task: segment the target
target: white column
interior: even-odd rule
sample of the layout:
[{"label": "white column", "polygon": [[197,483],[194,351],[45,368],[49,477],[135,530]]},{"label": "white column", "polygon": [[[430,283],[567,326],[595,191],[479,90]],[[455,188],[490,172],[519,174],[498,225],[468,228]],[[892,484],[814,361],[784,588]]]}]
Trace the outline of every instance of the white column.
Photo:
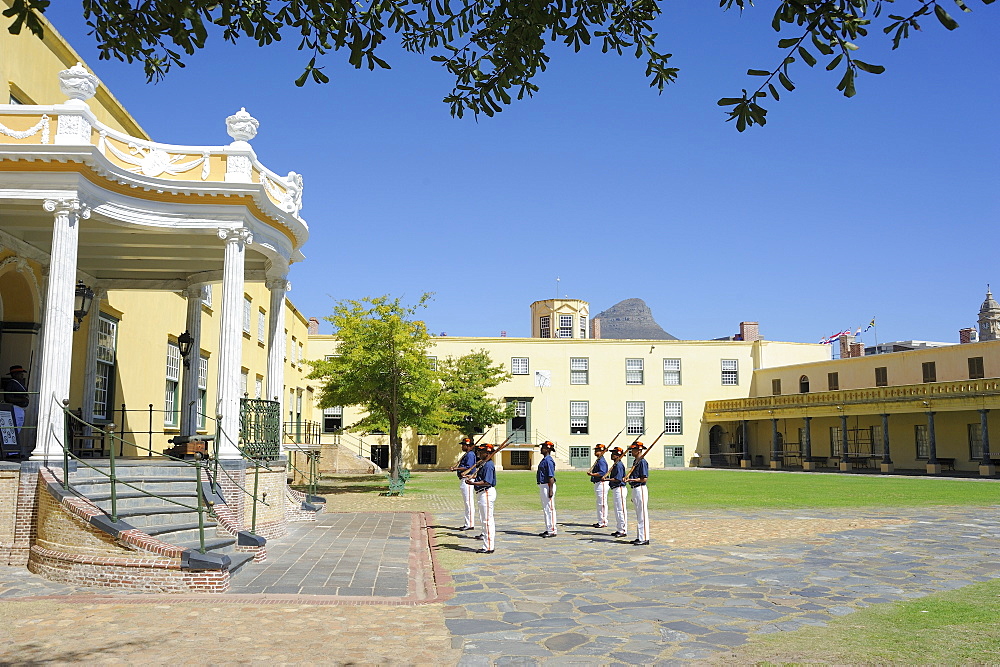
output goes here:
[{"label": "white column", "polygon": [[282,401],[284,383],[284,336],[285,316],[284,303],[286,292],[290,291],[292,285],[283,277],[278,279],[268,280],[265,284],[270,293],[270,305],[268,327],[267,387],[265,399]]},{"label": "white column", "polygon": [[180,431],[181,435],[190,435],[196,432],[198,423],[199,393],[198,385],[200,361],[201,316],[204,288],[202,284],[189,286],[183,293],[187,300],[185,329],[190,335],[192,340],[190,353],[184,363],[181,390],[181,406]]},{"label": "white column", "polygon": [[[91,310],[87,317],[87,339],[83,380],[82,405],[82,418],[85,422],[92,423],[94,418],[94,406],[96,395],[97,356],[98,341],[100,333],[100,305],[107,293],[104,288],[93,288],[94,298]],[[112,408],[111,403],[114,397],[109,397],[109,409]]]},{"label": "white column", "polygon": [[47,199],[43,205],[46,211],[54,212],[54,219],[41,344],[42,361],[38,381],[38,435],[31,459],[36,460],[62,460],[61,446],[65,436],[65,420],[62,408],[64,400],[68,400],[70,384],[74,312],[75,279],[78,253],[79,221],[90,217],[90,209],[77,198]]},{"label": "white column", "polygon": [[218,364],[217,403],[218,426],[220,430],[218,450],[220,459],[238,459],[242,457],[237,449],[240,421],[240,394],[242,333],[242,321],[244,290],[245,247],[252,243],[252,235],[247,228],[219,229],[218,234],[225,244]]}]

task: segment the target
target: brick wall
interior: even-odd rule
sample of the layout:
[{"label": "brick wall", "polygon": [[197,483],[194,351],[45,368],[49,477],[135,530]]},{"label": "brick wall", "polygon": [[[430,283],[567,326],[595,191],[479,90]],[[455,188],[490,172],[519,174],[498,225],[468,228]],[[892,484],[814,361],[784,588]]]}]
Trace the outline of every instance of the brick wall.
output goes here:
[{"label": "brick wall", "polygon": [[15,535],[16,511],[20,473],[20,469],[2,469],[0,473],[0,564],[7,564],[9,560],[13,547]]},{"label": "brick wall", "polygon": [[[252,468],[246,471],[246,489],[253,494],[256,477],[257,496],[265,502],[256,502],[256,526],[255,533],[269,539],[287,534],[287,524],[285,504],[286,471],[283,462],[272,462],[270,470],[261,468],[256,471]],[[252,524],[254,504],[248,495],[244,507],[243,525],[249,530]]]}]

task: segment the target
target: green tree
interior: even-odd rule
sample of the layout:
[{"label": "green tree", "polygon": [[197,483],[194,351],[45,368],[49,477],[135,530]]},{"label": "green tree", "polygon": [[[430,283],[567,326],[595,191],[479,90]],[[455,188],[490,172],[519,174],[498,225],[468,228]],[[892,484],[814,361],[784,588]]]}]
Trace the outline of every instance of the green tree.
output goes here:
[{"label": "green tree", "polygon": [[[521,0],[366,0],[352,3],[327,0],[83,0],[83,14],[98,44],[101,58],[142,63],[149,79],[158,79],[206,44],[212,30],[231,42],[248,37],[263,47],[292,34],[310,58],[296,84],[330,81],[316,59],[331,51],[343,51],[353,68],[389,68],[382,45],[393,32],[404,49],[440,63],[454,79],[454,87],[444,99],[456,117],[466,113],[494,115],[515,98],[531,97],[538,89],[534,79],[550,62],[545,49],[560,42],[578,51],[595,42],[604,52],[629,53],[644,61],[650,86],[660,91],[677,77],[678,69],[668,64],[672,55],[659,49],[653,23],[661,13],[661,0]],[[779,100],[779,87],[787,92],[794,89],[790,67],[800,61],[812,68],[822,59],[826,69],[843,72],[837,88],[847,97],[855,95],[857,72],[880,74],[885,68],[853,57],[873,24],[892,39],[894,49],[930,16],[950,31],[959,26],[945,8],[954,5],[963,12],[971,11],[964,0],[779,0],[771,24],[782,35],[777,44],[780,51],[776,66],[747,71],[761,83],[738,96],[719,99],[738,130],[766,123],[765,99]],[[49,5],[51,0],[12,0],[4,15],[12,19],[9,30],[15,34],[25,27],[40,36],[43,27],[38,17]],[[721,9],[750,10],[753,0],[720,0]],[[882,9],[891,3],[900,11],[883,16]]]},{"label": "green tree", "polygon": [[504,368],[503,364],[494,365],[487,351],[483,349],[457,358],[447,357],[440,365],[442,384],[442,401],[444,409],[444,424],[451,426],[466,436],[472,437],[476,432],[504,422],[513,415],[513,406],[491,396],[488,391],[513,377]]},{"label": "green tree", "polygon": [[394,480],[398,478],[402,465],[402,440],[399,429],[409,427],[432,432],[442,425],[441,388],[438,372],[432,369],[427,356],[432,340],[423,321],[413,319],[419,307],[424,307],[431,295],[425,293],[415,306],[403,306],[399,299],[386,296],[338,302],[327,320],[333,323],[338,341],[337,355],[327,360],[311,362],[313,370],[308,377],[323,381],[319,399],[319,407],[360,406],[368,413],[364,418],[349,426],[348,430],[381,430],[388,433],[390,444],[390,474]]}]

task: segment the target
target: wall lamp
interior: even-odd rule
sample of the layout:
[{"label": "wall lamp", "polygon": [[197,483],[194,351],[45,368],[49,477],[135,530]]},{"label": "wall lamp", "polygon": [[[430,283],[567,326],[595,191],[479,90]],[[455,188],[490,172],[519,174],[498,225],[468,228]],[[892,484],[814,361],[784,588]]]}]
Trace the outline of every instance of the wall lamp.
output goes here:
[{"label": "wall lamp", "polygon": [[75,320],[73,330],[78,331],[84,318],[88,313],[92,305],[95,294],[93,290],[81,282],[78,282],[75,289],[74,312]]},{"label": "wall lamp", "polygon": [[178,337],[177,342],[180,354],[183,360],[184,367],[189,369],[189,355],[190,355],[193,343],[193,338],[187,330]]}]

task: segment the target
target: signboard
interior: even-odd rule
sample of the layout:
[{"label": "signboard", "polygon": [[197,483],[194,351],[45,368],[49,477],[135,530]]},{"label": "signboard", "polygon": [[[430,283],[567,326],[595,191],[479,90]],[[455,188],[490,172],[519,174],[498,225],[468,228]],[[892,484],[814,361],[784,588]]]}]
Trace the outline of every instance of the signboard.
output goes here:
[{"label": "signboard", "polygon": [[18,440],[18,433],[14,416],[12,405],[5,403],[0,403],[0,448],[2,448],[2,458],[20,457],[20,446]]}]

